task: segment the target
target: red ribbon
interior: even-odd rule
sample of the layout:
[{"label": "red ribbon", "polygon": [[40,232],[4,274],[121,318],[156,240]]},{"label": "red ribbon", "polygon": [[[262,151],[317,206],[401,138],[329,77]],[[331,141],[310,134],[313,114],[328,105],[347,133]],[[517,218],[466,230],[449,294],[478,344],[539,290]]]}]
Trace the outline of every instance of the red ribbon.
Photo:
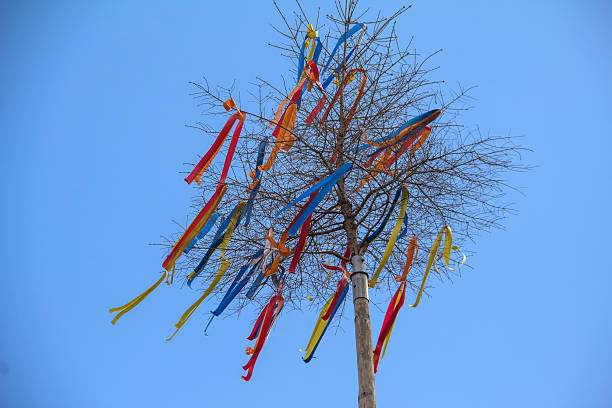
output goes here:
[{"label": "red ribbon", "polygon": [[[386,338],[388,337],[398,314],[405,300],[406,282],[404,281],[399,287],[390,302],[386,312],[381,331],[378,338],[376,347],[373,352],[374,366],[374,372],[377,373],[377,367],[382,348]],[[401,290],[401,296],[396,306],[397,297],[400,293]]]},{"label": "red ribbon", "polygon": [[268,337],[271,327],[283,306],[284,300],[282,296],[278,295],[271,298],[268,304],[264,307],[257,320],[250,335],[249,335],[248,340],[254,340],[256,335],[258,335],[254,349],[248,348],[246,353],[251,355],[249,361],[242,368],[249,371],[246,376],[241,376],[245,381],[249,381],[252,375],[254,367],[260,352]]},{"label": "red ribbon", "polygon": [[326,313],[321,319],[325,321],[326,321],[330,318],[333,311],[344,289],[348,282],[348,281],[345,275],[344,274],[339,282],[338,280],[336,292],[328,308]]},{"label": "red ribbon", "polygon": [[222,194],[223,188],[226,185],[219,183],[215,192],[206,204],[194,219],[174,246],[171,252],[163,263],[162,266],[167,270],[171,269],[172,266],[170,265],[171,261],[177,254],[177,252],[181,251],[185,248],[182,247],[186,240],[188,235],[195,229],[198,224],[202,219],[209,211],[214,204],[220,194]]}]

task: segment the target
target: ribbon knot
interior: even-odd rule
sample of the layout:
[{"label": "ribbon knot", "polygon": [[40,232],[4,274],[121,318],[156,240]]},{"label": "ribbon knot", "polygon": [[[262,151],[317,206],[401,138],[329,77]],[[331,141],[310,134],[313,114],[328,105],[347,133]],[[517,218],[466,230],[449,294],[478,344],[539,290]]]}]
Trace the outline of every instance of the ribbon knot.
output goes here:
[{"label": "ribbon knot", "polygon": [[242,112],[238,108],[233,98],[229,98],[228,100],[223,103],[223,106],[227,112],[233,108],[236,109],[238,115],[238,119],[242,122],[246,121],[245,120],[245,116],[247,116]]},{"label": "ribbon knot", "polygon": [[[318,31],[313,28],[311,24],[308,24],[307,29],[307,37],[310,41],[310,39],[314,39],[318,37]],[[307,39],[307,46],[309,45],[309,41]]]}]

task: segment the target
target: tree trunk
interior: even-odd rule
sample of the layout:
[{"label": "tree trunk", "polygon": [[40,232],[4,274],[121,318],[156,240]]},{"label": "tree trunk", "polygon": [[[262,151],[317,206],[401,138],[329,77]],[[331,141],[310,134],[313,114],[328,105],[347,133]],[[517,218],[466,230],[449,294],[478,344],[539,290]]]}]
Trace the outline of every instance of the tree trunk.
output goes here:
[{"label": "tree trunk", "polygon": [[375,393],[375,386],[373,366],[373,353],[371,327],[369,308],[368,283],[368,276],[365,272],[364,267],[364,260],[363,256],[358,255],[351,257],[351,263],[352,267],[351,276],[354,303],[355,319],[355,331],[357,358],[358,378],[359,387],[358,402],[358,408],[376,408]]}]

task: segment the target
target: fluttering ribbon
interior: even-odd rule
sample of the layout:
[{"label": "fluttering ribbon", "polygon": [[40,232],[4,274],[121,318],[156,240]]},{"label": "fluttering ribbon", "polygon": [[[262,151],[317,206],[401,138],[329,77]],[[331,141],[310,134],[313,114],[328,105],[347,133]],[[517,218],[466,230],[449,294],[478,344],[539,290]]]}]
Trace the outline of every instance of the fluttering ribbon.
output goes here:
[{"label": "fluttering ribbon", "polygon": [[[432,129],[428,126],[424,126],[406,136],[404,131],[400,132],[396,139],[392,139],[387,143],[376,143],[372,142],[374,146],[381,146],[374,152],[369,155],[369,159],[363,167],[369,168],[373,160],[376,159],[376,163],[372,166],[372,170],[367,173],[353,192],[354,193],[364,186],[381,172],[386,171],[397,161],[402,154],[410,148],[409,159],[409,164],[415,152],[422,146],[429,136]],[[394,152],[392,147],[400,143],[403,143]]]},{"label": "fluttering ribbon", "polygon": [[[312,218],[312,212],[306,219],[300,228],[300,235],[297,243],[293,251],[293,257],[291,261],[289,269],[289,273],[294,273],[306,244],[308,233],[309,232]],[[310,196],[309,200],[302,207],[300,211],[296,216],[292,222],[287,228],[285,232],[288,234],[288,232],[302,215],[308,206],[314,199],[319,191],[314,191]]]},{"label": "fluttering ribbon", "polygon": [[411,119],[406,122],[393,132],[387,136],[373,141],[369,141],[355,149],[355,152],[360,152],[369,148],[370,146],[383,143],[388,143],[396,138],[402,132],[409,134],[425,126],[435,120],[441,113],[441,109],[434,109],[419,115]]},{"label": "fluttering ribbon", "polygon": [[[309,61],[306,67],[304,67],[305,77],[301,79],[297,85],[279,105],[273,119],[269,124],[267,129],[276,124],[276,126],[272,134],[277,139],[273,143],[273,147],[265,164],[260,164],[248,174],[251,178],[256,179],[257,170],[262,171],[268,171],[275,161],[281,149],[287,151],[291,148],[295,140],[293,133],[297,112],[297,103],[301,92],[308,83],[308,89],[309,91],[313,83],[319,84],[318,77],[318,70],[314,61]],[[286,108],[284,106],[289,103]]]},{"label": "fluttering ribbon", "polygon": [[241,376],[245,381],[249,381],[252,375],[255,363],[268,337],[271,327],[282,309],[283,308],[284,300],[281,294],[272,297],[269,302],[264,308],[260,314],[255,324],[251,333],[247,339],[252,340],[256,339],[255,348],[246,348],[247,355],[251,355],[249,361],[243,366],[243,370],[248,370],[246,376]]},{"label": "fluttering ribbon", "polygon": [[336,291],[332,300],[326,313],[322,318],[322,319],[326,321],[331,317],[332,312],[340,298],[348,282],[346,275],[343,275],[337,285]]},{"label": "fluttering ribbon", "polygon": [[114,325],[119,318],[139,304],[143,300],[160,285],[169,273],[165,270],[160,279],[153,284],[153,285],[140,295],[135,298],[126,304],[122,306],[114,308],[109,309],[109,312],[112,313],[119,312],[113,319],[111,322]]},{"label": "fluttering ribbon", "polygon": [[249,195],[245,209],[245,217],[244,228],[248,227],[252,211],[253,210],[254,200],[260,188],[262,175],[262,171],[258,168],[263,164],[263,160],[267,143],[267,138],[260,142],[258,149],[258,153],[256,163],[255,170],[250,172],[249,174],[253,181],[248,189]]},{"label": "fluttering ribbon", "polygon": [[[376,373],[379,360],[384,357],[394,324],[400,309],[403,305],[405,299],[406,287],[406,283],[404,280],[400,285],[390,302],[386,312],[382,327],[373,353],[374,372]],[[380,355],[382,350],[382,356]]]},{"label": "fluttering ribbon", "polygon": [[263,253],[263,249],[259,249],[255,254],[251,256],[248,262],[241,268],[229,287],[217,308],[212,313],[213,315],[218,316],[222,313],[231,302],[246,285],[255,272],[259,269],[262,259],[260,258]]},{"label": "fluttering ribbon", "polygon": [[221,178],[219,182],[221,184],[224,182],[238,141],[245,118],[245,114],[238,109],[232,98],[231,98],[223,104],[224,108],[228,111],[233,108],[238,111],[229,118],[219,134],[217,138],[209,150],[194,168],[190,174],[184,179],[189,185],[195,179],[197,184],[200,184],[200,177],[212,162],[220,150],[236,120],[239,121],[234,131],[226,157],[224,167]]},{"label": "fluttering ribbon", "polygon": [[301,257],[303,251],[306,245],[308,233],[311,225],[312,213],[302,225],[300,229],[300,235],[297,243],[293,251],[293,257],[291,261],[289,269],[289,273],[295,273],[296,269]]},{"label": "fluttering ribbon", "polygon": [[408,199],[408,189],[405,185],[401,185],[401,203],[399,215],[392,231],[379,265],[372,277],[369,284],[370,288],[374,287],[377,281],[379,275],[384,268],[391,254],[396,242],[404,221]]},{"label": "fluttering ribbon", "polygon": [[[438,234],[432,246],[430,251],[426,268],[418,294],[414,304],[409,305],[414,308],[416,308],[420,301],[426,282],[428,276],[431,268],[434,264],[439,250],[443,235],[445,239],[442,255],[445,264],[449,267],[451,249],[458,247],[452,247],[452,229],[448,226],[444,226]],[[461,263],[462,265],[465,261],[465,255]]]},{"label": "fluttering ribbon", "polygon": [[[165,260],[162,265],[164,269],[169,272],[172,271],[172,276],[174,270],[175,264],[177,260],[183,252],[186,247],[200,231],[201,231],[212,215],[226,191],[228,187],[224,184],[220,184],[213,195],[187,228],[173,247],[172,251]],[[172,278],[170,280],[172,283]]]},{"label": "fluttering ribbon", "polygon": [[[312,60],[315,52],[315,49],[318,44],[317,40],[318,38],[318,31],[314,30],[311,24],[308,24],[307,28],[307,32],[301,49],[300,55],[298,59],[297,82],[299,83],[300,80],[304,75],[303,71],[304,63]],[[309,57],[305,58],[305,52],[310,46],[310,51],[308,56]]]},{"label": "fluttering ribbon", "polygon": [[206,333],[214,317],[220,315],[234,299],[246,285],[257,270],[259,269],[262,262],[263,248],[254,253],[242,267],[234,278],[230,286],[227,290],[224,296],[215,310],[211,311],[212,316],[206,326],[204,332]]},{"label": "fluttering ribbon", "polygon": [[[176,331],[165,341],[170,341],[178,332],[189,319],[202,302],[206,299],[219,282],[229,267],[230,263],[225,257],[225,251],[230,240],[233,232],[236,227],[239,217],[245,205],[245,201],[241,201],[234,209],[228,228],[224,235],[223,240],[220,246],[221,256],[221,265],[214,279],[201,297],[185,311],[179,320],[175,325]],[[194,276],[189,278],[193,281]]]},{"label": "fluttering ribbon", "polygon": [[193,281],[202,271],[215,251],[224,244],[227,246],[226,238],[229,231],[229,238],[233,234],[233,230],[238,227],[243,214],[244,202],[240,202],[235,206],[230,215],[226,217],[219,227],[212,242],[204,256],[199,263],[188,276],[187,284],[190,288]]},{"label": "fluttering ribbon", "polygon": [[308,189],[293,201],[282,209],[276,214],[275,219],[278,219],[279,215],[305,198],[318,190],[320,190],[310,203],[304,210],[300,217],[294,222],[292,227],[288,231],[289,236],[293,237],[305,221],[312,213],[319,204],[343,176],[349,171],[350,171],[353,165],[352,163],[345,163],[333,173],[329,175]]},{"label": "fluttering ribbon", "polygon": [[[337,297],[335,292],[326,303],[321,312],[318,318],[311,336],[309,340],[303,360],[306,363],[310,362],[314,355],[314,353],[337,311],[343,302],[348,291],[350,285],[346,284],[343,289],[339,297]],[[336,300],[334,305],[332,308],[332,303]],[[342,279],[346,280],[344,275]],[[332,313],[329,313],[330,309]],[[329,317],[326,319],[323,317]]]},{"label": "fluttering ribbon", "polygon": [[186,254],[196,245],[198,241],[204,238],[212,228],[216,222],[219,216],[219,213],[214,213],[204,226],[200,232],[196,236],[183,251]]},{"label": "fluttering ribbon", "polygon": [[[330,67],[336,53],[341,45],[352,36],[356,33],[365,28],[364,24],[360,23],[353,26],[345,33],[339,37],[326,63],[323,68],[321,75],[322,77],[326,72],[329,67]],[[345,65],[348,60],[353,53],[357,46],[355,46],[351,51],[347,57],[342,63],[338,64],[338,68],[333,71],[337,71],[339,67]],[[333,80],[334,72],[323,82],[323,88],[326,88],[329,84]]]},{"label": "fluttering ribbon", "polygon": [[407,259],[401,276],[396,277],[396,282],[401,282],[406,281],[408,273],[412,267],[413,261],[418,255],[418,241],[417,237],[413,235],[410,240],[409,245],[407,251]]},{"label": "fluttering ribbon", "polygon": [[400,186],[396,191],[394,198],[388,211],[385,215],[378,227],[378,228],[371,233],[366,237],[365,242],[366,246],[371,244],[380,234],[384,229],[399,199],[402,192],[402,188]]}]

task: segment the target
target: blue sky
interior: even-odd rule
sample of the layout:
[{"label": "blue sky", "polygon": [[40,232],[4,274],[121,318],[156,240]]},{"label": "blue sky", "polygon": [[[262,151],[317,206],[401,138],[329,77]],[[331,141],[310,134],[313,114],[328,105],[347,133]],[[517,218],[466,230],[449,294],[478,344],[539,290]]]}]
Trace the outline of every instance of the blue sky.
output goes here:
[{"label": "blue sky", "polygon": [[[282,314],[260,357],[250,384],[240,380],[253,310],[235,318],[217,320],[209,337],[201,335],[205,309],[170,343],[162,341],[179,315],[194,299],[188,287],[158,291],[113,327],[107,309],[131,298],[153,281],[164,253],[151,243],[176,230],[173,220],[185,223],[192,193],[178,172],[206,147],[200,135],[182,125],[200,119],[187,82],[206,75],[212,84],[235,83],[244,90],[257,74],[276,81],[291,67],[266,43],[277,38],[268,24],[278,21],[272,2],[76,2],[19,2],[0,5],[0,155],[2,199],[1,230],[3,270],[0,276],[0,405],[7,407],[250,406],[354,406],[357,391],[352,318],[345,317],[343,329],[327,334],[311,364],[302,363],[298,349],[306,344],[316,316],[316,310]],[[527,174],[513,175],[509,182],[524,189],[508,196],[520,213],[506,221],[507,229],[482,235],[461,279],[436,285],[417,309],[401,311],[388,351],[376,377],[378,406],[537,407],[612,407],[612,342],[610,240],[611,171],[609,165],[612,80],[611,7],[608,2],[533,1],[417,1],[397,25],[400,35],[424,52],[443,48],[435,78],[474,86],[475,108],[465,116],[465,123],[495,133],[524,135],[524,144],[535,151],[526,158],[538,167]],[[389,13],[403,3],[393,1],[362,2]],[[383,314],[373,306],[373,327],[376,337]],[[280,4],[291,11],[295,4],[287,1]]]}]

